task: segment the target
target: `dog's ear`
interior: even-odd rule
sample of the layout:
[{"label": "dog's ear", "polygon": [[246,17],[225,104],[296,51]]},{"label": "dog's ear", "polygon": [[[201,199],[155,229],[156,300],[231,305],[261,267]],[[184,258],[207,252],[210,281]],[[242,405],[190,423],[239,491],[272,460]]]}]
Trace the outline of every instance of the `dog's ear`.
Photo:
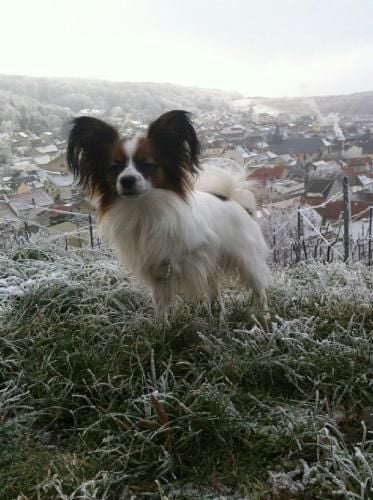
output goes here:
[{"label": "dog's ear", "polygon": [[89,195],[93,195],[100,183],[104,178],[105,169],[109,166],[112,160],[112,154],[114,146],[119,142],[119,135],[116,129],[102,120],[90,117],[78,117],[72,121],[72,127],[69,135],[67,151],[67,162],[69,167],[81,186],[88,191]]},{"label": "dog's ear", "polygon": [[186,172],[193,175],[198,174],[199,166],[200,144],[193,126],[188,112],[181,110],[173,110],[162,115],[156,120],[150,124],[148,131],[148,138],[152,146],[160,160],[171,168],[180,168]]}]

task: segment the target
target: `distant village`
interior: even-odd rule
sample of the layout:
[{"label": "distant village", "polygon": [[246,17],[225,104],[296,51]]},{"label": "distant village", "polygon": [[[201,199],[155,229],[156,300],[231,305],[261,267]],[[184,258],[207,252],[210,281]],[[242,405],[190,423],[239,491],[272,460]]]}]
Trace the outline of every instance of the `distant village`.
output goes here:
[{"label": "distant village", "polygon": [[[358,222],[365,221],[367,209],[373,205],[373,118],[341,117],[334,114],[324,117],[319,113],[295,117],[285,113],[258,112],[253,105],[227,113],[217,112],[204,113],[193,117],[203,148],[202,161],[218,163],[222,167],[239,165],[245,172],[248,179],[256,182],[259,217],[268,217],[275,211],[285,212],[300,207],[313,207],[313,216],[319,226],[339,221],[342,209],[342,178],[348,176],[351,190],[351,216]],[[80,246],[88,243],[87,219],[89,214],[94,216],[92,207],[75,185],[66,165],[66,140],[51,130],[37,135],[28,130],[15,131],[3,124],[0,134],[0,228],[30,234],[42,231],[57,235],[72,235],[69,243]],[[121,108],[115,107],[109,113],[98,109],[83,109],[75,115],[90,115],[109,121],[118,127],[123,136],[131,136],[147,129],[145,124],[128,118]]]}]

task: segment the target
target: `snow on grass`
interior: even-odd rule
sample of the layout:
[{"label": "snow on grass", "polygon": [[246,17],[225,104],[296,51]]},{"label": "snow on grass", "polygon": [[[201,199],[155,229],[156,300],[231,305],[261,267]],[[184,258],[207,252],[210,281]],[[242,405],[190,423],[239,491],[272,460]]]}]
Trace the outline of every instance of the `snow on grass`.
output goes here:
[{"label": "snow on grass", "polygon": [[361,265],[327,264],[304,264],[274,271],[275,284],[270,294],[271,319],[251,317],[251,295],[235,288],[223,291],[223,307],[181,304],[167,326],[155,320],[148,294],[120,269],[115,259],[99,251],[82,250],[66,252],[39,242],[38,246],[28,245],[0,253],[0,413],[2,425],[0,429],[0,498],[80,499],[175,498],[259,498],[270,499],[305,498],[373,498],[373,355],[372,270]]}]

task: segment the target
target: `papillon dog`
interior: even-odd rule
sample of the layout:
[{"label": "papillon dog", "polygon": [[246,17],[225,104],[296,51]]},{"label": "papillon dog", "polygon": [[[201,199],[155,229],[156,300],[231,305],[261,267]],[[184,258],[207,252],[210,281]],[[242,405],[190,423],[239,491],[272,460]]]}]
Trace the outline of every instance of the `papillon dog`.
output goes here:
[{"label": "papillon dog", "polygon": [[117,252],[124,267],[151,288],[153,301],[158,311],[167,311],[178,296],[192,299],[205,297],[211,300],[218,295],[223,275],[238,276],[243,285],[252,289],[257,304],[262,311],[267,310],[266,290],[272,281],[266,261],[269,251],[255,216],[255,199],[245,178],[233,172],[214,167],[201,168],[199,161],[200,145],[188,112],[175,110],[162,115],[148,126],[147,133],[127,140],[121,139],[116,129],[103,121],[92,117],[79,117],[74,119],[68,142],[67,161],[76,178],[96,207],[98,232]]}]

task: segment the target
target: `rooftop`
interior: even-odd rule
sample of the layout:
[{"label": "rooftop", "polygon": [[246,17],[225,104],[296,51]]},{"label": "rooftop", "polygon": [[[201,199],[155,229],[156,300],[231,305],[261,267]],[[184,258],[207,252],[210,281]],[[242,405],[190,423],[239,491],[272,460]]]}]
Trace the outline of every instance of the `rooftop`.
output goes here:
[{"label": "rooftop", "polygon": [[306,138],[304,137],[292,137],[284,140],[279,143],[274,143],[270,144],[271,151],[277,154],[311,154],[319,152],[324,145],[323,140],[319,137]]}]

